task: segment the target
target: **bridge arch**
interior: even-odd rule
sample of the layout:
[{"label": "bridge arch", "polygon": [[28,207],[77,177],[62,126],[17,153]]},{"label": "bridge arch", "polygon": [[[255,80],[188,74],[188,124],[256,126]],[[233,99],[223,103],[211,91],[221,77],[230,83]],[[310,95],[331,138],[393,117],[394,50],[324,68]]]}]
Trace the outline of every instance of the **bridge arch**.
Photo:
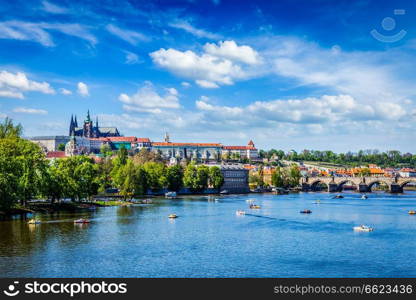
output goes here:
[{"label": "bridge arch", "polygon": [[416,179],[408,179],[410,180],[406,180],[400,183],[400,187],[403,189],[407,184],[411,183],[415,185],[416,185]]},{"label": "bridge arch", "polygon": [[369,190],[371,191],[374,186],[377,185],[386,185],[388,188],[389,191],[390,187],[390,183],[386,181],[382,180],[378,180],[380,179],[376,180],[375,180],[367,183],[368,187]]},{"label": "bridge arch", "polygon": [[344,185],[348,183],[353,186],[354,186],[355,191],[357,188],[358,190],[358,186],[353,180],[348,179],[342,180],[337,183],[338,185],[339,192],[340,191],[342,191],[344,187]]},{"label": "bridge arch", "polygon": [[[326,181],[318,179],[319,180],[314,180],[314,181],[310,183],[310,187],[311,191],[320,191],[324,189],[328,190],[328,185]],[[324,186],[326,187],[323,187]]]}]

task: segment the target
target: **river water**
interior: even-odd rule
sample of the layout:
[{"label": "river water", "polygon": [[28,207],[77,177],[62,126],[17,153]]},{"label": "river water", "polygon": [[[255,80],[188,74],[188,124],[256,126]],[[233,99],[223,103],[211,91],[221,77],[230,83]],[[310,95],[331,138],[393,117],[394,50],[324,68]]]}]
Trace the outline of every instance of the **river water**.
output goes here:
[{"label": "river water", "polygon": [[[408,192],[402,195],[394,195],[386,193],[372,193],[367,200],[362,200],[359,193],[344,193],[345,199],[332,199],[333,194],[323,193],[304,193],[285,195],[257,194],[208,197],[186,197],[174,200],[154,199],[152,204],[115,207],[101,207],[96,210],[78,213],[42,214],[37,215],[44,223],[37,225],[29,225],[23,220],[0,221],[0,277],[7,277],[416,277],[416,216],[407,214],[409,209],[416,209],[416,192]],[[351,227],[362,224],[373,226],[374,232],[354,232]],[[73,220],[82,216],[90,218],[91,223],[87,225],[73,225]],[[247,202],[251,198],[262,207],[258,210],[249,210]],[[244,209],[247,215],[237,216],[235,212],[239,209]],[[177,219],[167,219],[170,212],[179,215]],[[298,213],[305,208],[313,212],[307,215]]]}]

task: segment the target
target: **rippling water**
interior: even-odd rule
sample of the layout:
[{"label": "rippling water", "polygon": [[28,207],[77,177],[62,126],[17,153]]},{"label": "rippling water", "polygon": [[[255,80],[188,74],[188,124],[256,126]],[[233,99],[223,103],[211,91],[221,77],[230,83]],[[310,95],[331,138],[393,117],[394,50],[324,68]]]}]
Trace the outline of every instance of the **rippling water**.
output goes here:
[{"label": "rippling water", "polygon": [[[0,221],[0,276],[13,277],[416,277],[416,217],[408,214],[408,210],[416,208],[416,193],[409,192],[402,195],[393,195],[385,193],[371,193],[368,200],[361,200],[358,193],[344,193],[345,199],[332,199],[333,194],[323,193],[305,193],[285,195],[235,195],[216,197],[185,197],[177,200],[155,199],[153,204],[118,207],[105,207],[83,213],[63,213],[51,215],[38,215],[46,223],[28,226],[25,220]],[[354,233],[351,227],[362,224],[373,226],[375,231],[367,233]],[[73,220],[82,216],[89,217],[92,222],[88,225],[74,225]],[[260,210],[249,210],[247,199],[253,199],[261,206]],[[235,211],[239,209],[247,210],[246,216],[236,216]],[[171,213],[175,213],[180,217],[171,221],[166,217]],[[307,215],[298,213],[303,209],[312,209],[312,214]],[[315,200],[321,200],[321,204],[315,204]]]}]

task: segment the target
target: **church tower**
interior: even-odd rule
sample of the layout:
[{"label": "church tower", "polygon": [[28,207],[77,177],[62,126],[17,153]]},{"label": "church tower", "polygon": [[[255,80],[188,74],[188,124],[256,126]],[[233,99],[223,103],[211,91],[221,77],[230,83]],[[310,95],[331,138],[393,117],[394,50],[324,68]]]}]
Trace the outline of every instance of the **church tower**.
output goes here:
[{"label": "church tower", "polygon": [[85,121],[84,120],[83,131],[83,136],[87,138],[91,138],[94,137],[93,123],[90,117],[90,114],[88,109],[87,116],[87,117]]},{"label": "church tower", "polygon": [[69,136],[71,136],[75,135],[75,126],[76,128],[75,122],[73,118],[73,115],[71,115],[71,119],[69,129]]}]

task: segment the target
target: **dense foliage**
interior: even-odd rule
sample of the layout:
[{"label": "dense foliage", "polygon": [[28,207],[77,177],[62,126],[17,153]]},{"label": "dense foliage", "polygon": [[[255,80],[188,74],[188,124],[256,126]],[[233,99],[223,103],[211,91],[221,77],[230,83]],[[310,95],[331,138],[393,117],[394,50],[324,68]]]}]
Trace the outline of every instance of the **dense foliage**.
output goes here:
[{"label": "dense foliage", "polygon": [[401,167],[403,166],[416,167],[416,155],[409,153],[402,153],[399,151],[394,150],[383,152],[376,150],[361,150],[355,153],[351,152],[337,154],[331,151],[304,150],[299,153],[293,150],[287,153],[281,150],[272,149],[268,151],[260,150],[259,153],[260,157],[264,158],[280,160],[303,161],[307,161],[326,162],[336,164],[351,166],[359,166],[369,164],[375,164],[382,167]]}]

